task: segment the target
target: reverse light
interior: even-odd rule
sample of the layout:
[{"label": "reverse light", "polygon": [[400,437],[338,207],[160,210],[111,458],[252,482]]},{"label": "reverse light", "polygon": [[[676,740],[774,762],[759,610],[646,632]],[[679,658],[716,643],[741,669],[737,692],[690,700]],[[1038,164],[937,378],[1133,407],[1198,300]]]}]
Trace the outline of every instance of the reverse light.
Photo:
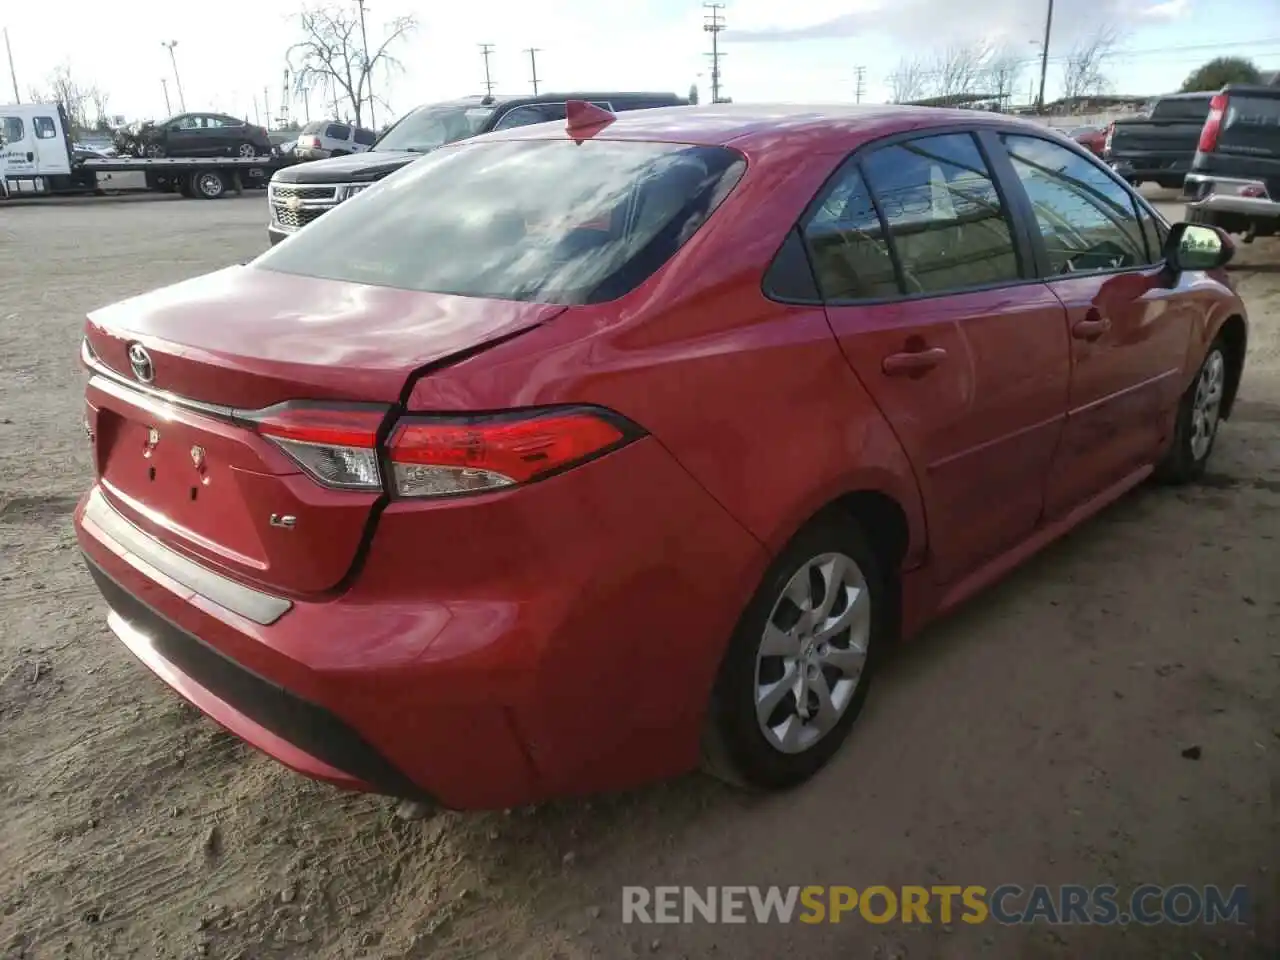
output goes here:
[{"label": "reverse light", "polygon": [[581,463],[626,444],[640,434],[639,430],[617,416],[586,408],[570,408],[526,414],[463,418],[406,417],[395,428],[388,443],[394,491],[397,496],[420,498],[496,490],[536,480]]},{"label": "reverse light", "polygon": [[264,411],[253,421],[258,433],[273,443],[305,472],[323,486],[340,489],[379,491],[382,486],[376,446],[377,432],[387,408],[365,406],[335,407],[285,406]]},{"label": "reverse light", "polygon": [[1210,111],[1202,128],[1197,148],[1199,152],[1213,152],[1217,147],[1228,103],[1228,96],[1220,93],[1214,95],[1210,102]]}]

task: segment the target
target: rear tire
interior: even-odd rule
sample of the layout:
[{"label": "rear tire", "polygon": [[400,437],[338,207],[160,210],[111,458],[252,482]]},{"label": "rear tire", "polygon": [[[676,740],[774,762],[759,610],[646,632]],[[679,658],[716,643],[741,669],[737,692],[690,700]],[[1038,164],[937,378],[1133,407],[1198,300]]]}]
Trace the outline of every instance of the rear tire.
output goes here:
[{"label": "rear tire", "polygon": [[251,143],[245,142],[239,144],[235,149],[233,155],[243,159],[250,159],[255,158],[258,154],[257,148]]},{"label": "rear tire", "polygon": [[877,649],[891,623],[880,562],[860,526],[847,516],[835,512],[820,516],[799,532],[773,563],[739,621],[725,654],[711,699],[702,746],[703,770],[728,783],[751,789],[783,789],[803,783],[824,766],[842,745],[864,704],[869,688]]},{"label": "rear tire", "polygon": [[226,183],[222,174],[217,171],[198,171],[191,175],[189,183],[193,194],[204,199],[219,199],[226,193]]},{"label": "rear tire", "polygon": [[1158,482],[1175,485],[1187,483],[1202,477],[1213,448],[1221,420],[1220,414],[1226,386],[1227,356],[1223,339],[1219,336],[1210,346],[1199,370],[1180,401],[1173,437],[1169,448],[1153,474]]}]

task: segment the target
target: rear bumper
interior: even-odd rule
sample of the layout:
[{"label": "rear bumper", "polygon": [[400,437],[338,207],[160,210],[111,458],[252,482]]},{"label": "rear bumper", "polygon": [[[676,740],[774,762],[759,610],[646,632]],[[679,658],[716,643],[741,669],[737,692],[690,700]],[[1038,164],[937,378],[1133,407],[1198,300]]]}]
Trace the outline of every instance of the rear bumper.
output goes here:
[{"label": "rear bumper", "polygon": [[1190,165],[1190,158],[1177,158],[1158,156],[1149,157],[1141,156],[1118,156],[1111,154],[1108,158],[1109,164],[1118,175],[1127,179],[1142,181],[1182,181]]},{"label": "rear bumper", "polygon": [[1243,196],[1239,191],[1250,189],[1266,191],[1266,184],[1261,180],[1192,173],[1187,176],[1183,190],[1183,197],[1189,209],[1210,212],[1232,214],[1252,219],[1271,219],[1280,218],[1280,201],[1266,196]]},{"label": "rear bumper", "polygon": [[205,568],[200,583],[186,567],[168,568],[175,554],[130,525],[123,533],[93,519],[106,499],[95,487],[75,513],[79,542],[109,607],[112,631],[162,680],[228,730],[302,774],[351,789],[436,800],[451,808],[503,808],[562,795],[620,789],[683,772],[695,766],[705,705],[728,637],[765,565],[764,551],[653,441],[642,440],[573,472],[476,504],[431,507],[395,502],[385,510],[356,584],[336,599],[292,599],[279,617],[225,588],[249,589]]}]

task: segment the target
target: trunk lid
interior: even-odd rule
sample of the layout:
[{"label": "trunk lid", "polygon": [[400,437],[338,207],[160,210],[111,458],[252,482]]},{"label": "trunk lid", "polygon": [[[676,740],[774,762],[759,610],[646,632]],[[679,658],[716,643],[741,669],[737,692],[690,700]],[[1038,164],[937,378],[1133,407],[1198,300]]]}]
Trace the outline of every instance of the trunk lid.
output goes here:
[{"label": "trunk lid", "polygon": [[[342,581],[356,556],[378,493],[325,488],[255,429],[246,414],[291,401],[315,401],[387,411],[396,403],[416,370],[541,323],[563,311],[565,307],[436,295],[292,276],[249,267],[234,267],[93,312],[86,326],[87,361],[97,372],[86,389],[86,425],[93,438],[96,469],[107,500],[126,518],[163,543],[231,575],[278,592],[304,594],[327,591]],[[129,358],[133,345],[143,347],[150,359],[150,382],[139,382]]]}]

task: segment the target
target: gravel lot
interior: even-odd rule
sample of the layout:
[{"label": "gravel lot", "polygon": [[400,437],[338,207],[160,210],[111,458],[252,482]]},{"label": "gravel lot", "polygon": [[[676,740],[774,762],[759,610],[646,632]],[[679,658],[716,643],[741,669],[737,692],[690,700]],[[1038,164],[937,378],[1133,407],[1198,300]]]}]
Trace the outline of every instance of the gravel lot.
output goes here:
[{"label": "gravel lot", "polygon": [[[82,381],[76,352],[87,309],[254,255],[266,244],[262,195],[213,203],[148,198],[0,207],[0,861],[0,956],[25,957],[566,957],[1129,957],[1192,958],[1276,956],[1280,751],[1280,244],[1244,246],[1236,274],[1251,310],[1254,336],[1237,415],[1223,430],[1207,482],[1187,490],[1141,489],[892,658],[850,743],[812,785],[783,797],[744,798],[698,776],[636,793],[489,815],[440,814],[406,823],[386,800],[348,795],[300,779],[221,732],[159,685],[106,630],[100,600],[79,560],[68,516],[91,471],[79,425]],[[1117,929],[884,926],[622,926],[621,884],[1096,884],[1248,884],[1255,902],[1253,925]]]}]

